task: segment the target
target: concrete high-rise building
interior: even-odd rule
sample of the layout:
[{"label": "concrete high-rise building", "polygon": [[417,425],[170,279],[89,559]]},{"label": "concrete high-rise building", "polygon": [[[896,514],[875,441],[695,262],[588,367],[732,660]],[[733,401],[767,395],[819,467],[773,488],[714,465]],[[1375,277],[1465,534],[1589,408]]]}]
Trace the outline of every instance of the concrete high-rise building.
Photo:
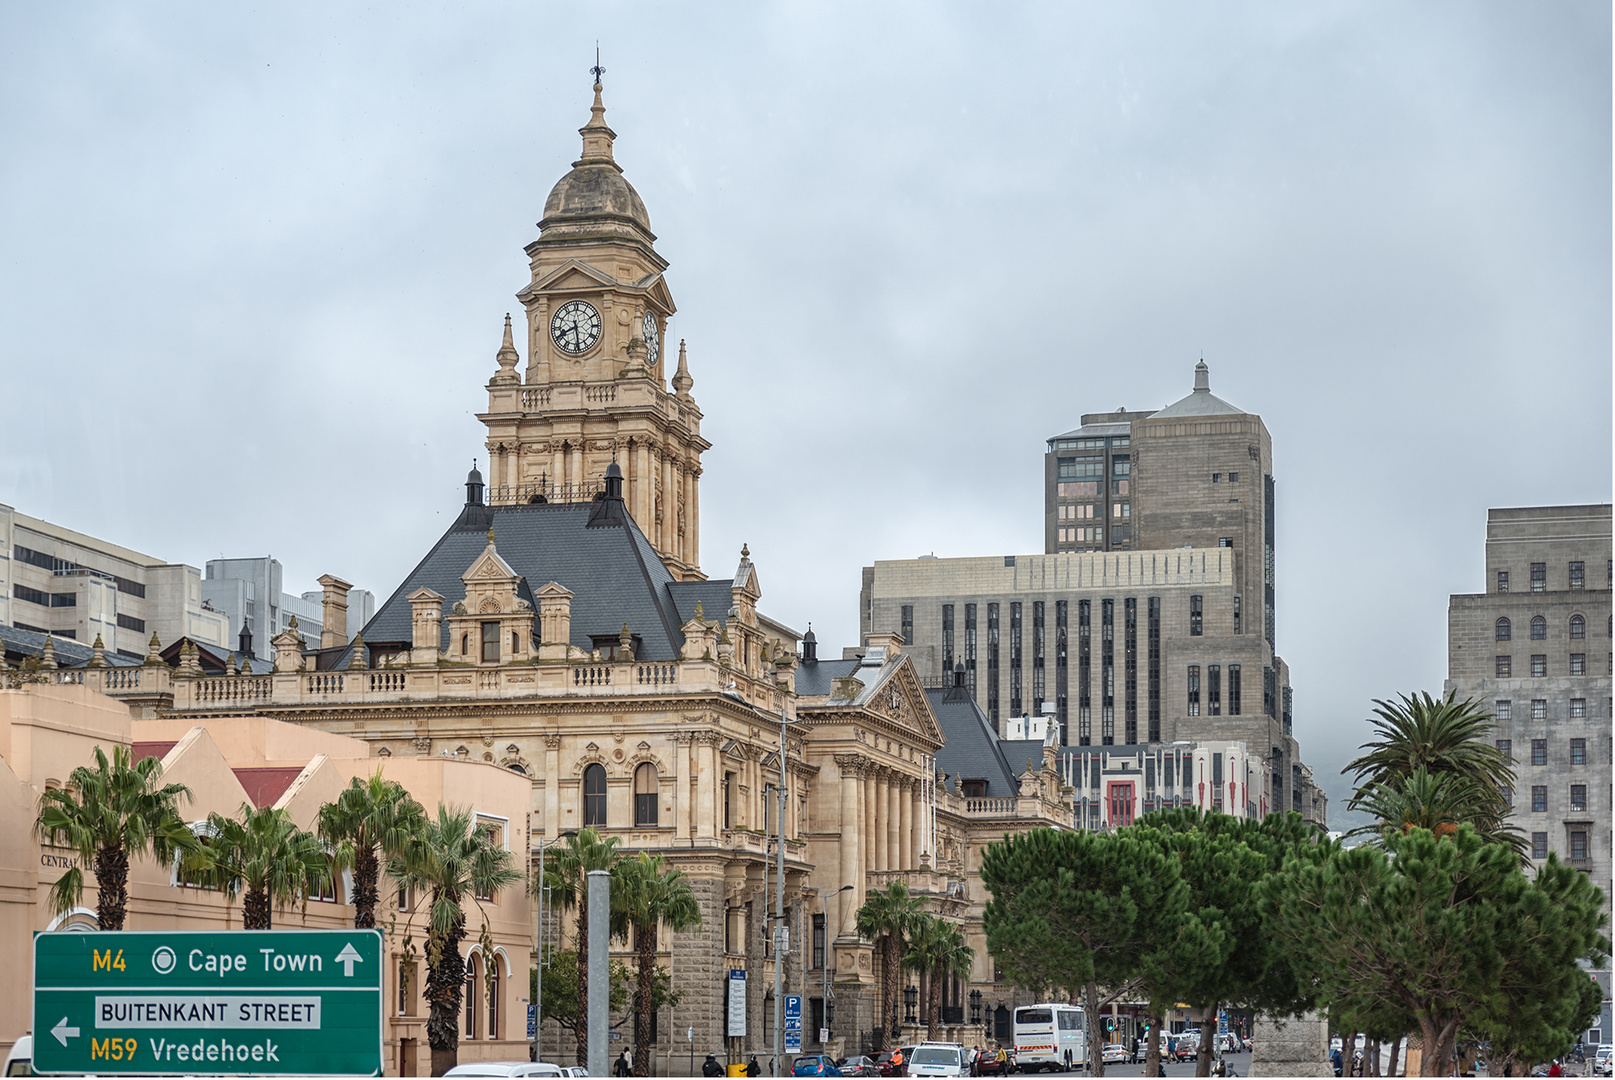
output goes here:
[{"label": "concrete high-rise building", "polygon": [[[246,640],[241,632],[244,626],[250,632],[253,658],[267,662],[274,660],[273,637],[287,630],[295,616],[300,633],[314,641],[323,639],[323,591],[304,591],[300,596],[282,591],[282,564],[272,556],[259,557],[213,559],[206,564],[206,577],[202,584],[203,595],[213,609],[228,614],[233,636],[228,644],[238,649]],[[346,593],[348,609],[343,644],[375,614],[375,596],[367,590],[352,589]]]},{"label": "concrete high-rise building", "polygon": [[[1533,863],[1552,853],[1589,874],[1604,893],[1607,906],[1611,896],[1611,733],[1612,701],[1611,656],[1611,508],[1610,504],[1491,509],[1488,514],[1485,547],[1485,593],[1451,595],[1449,603],[1449,666],[1444,691],[1479,702],[1494,715],[1496,744],[1515,759],[1516,778],[1509,821],[1529,838]],[[1606,997],[1599,1028],[1586,1034],[1588,1043],[1608,1042],[1612,1030],[1608,968],[1596,973]]]}]

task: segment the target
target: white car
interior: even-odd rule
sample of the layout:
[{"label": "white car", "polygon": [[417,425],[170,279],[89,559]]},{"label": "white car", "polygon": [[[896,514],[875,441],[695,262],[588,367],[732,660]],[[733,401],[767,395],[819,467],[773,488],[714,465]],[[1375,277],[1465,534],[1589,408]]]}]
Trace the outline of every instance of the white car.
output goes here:
[{"label": "white car", "polygon": [[1603,1044],[1598,1047],[1593,1060],[1593,1067],[1592,1072],[1596,1075],[1610,1076],[1615,1074],[1611,1072],[1615,1065],[1615,1047],[1610,1044]]},{"label": "white car", "polygon": [[456,1065],[445,1073],[445,1077],[517,1078],[526,1077],[563,1077],[569,1074],[560,1066],[545,1062],[515,1061],[494,1061]]},{"label": "white car", "polygon": [[961,1077],[968,1075],[969,1071],[966,1051],[960,1043],[923,1043],[915,1047],[905,1060],[905,1074],[910,1077],[931,1076]]}]

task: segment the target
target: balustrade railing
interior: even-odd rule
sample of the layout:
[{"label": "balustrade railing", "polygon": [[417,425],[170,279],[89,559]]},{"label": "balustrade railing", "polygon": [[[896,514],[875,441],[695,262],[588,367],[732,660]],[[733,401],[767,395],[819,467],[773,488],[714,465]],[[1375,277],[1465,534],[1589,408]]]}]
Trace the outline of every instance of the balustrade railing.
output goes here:
[{"label": "balustrade railing", "polygon": [[612,668],[604,665],[575,666],[572,670],[574,687],[611,685],[612,680]]},{"label": "balustrade railing", "polygon": [[67,671],[59,671],[55,673],[54,681],[58,684],[65,684],[82,685],[84,682],[84,674],[83,670],[71,670]]},{"label": "balustrade railing", "polygon": [[344,689],[344,675],[340,673],[325,672],[312,674],[305,676],[305,690],[311,694],[324,694],[341,693]]},{"label": "balustrade railing", "polygon": [[995,798],[971,798],[965,800],[965,809],[967,814],[1014,814],[1018,802],[1015,798],[997,797]]},{"label": "balustrade railing", "polygon": [[105,691],[118,690],[135,690],[141,687],[142,668],[117,668],[103,669],[102,678],[102,686]]},{"label": "balustrade railing", "polygon": [[193,680],[192,689],[194,700],[200,703],[222,703],[267,700],[272,696],[272,680],[267,676],[222,676]]},{"label": "balustrade railing", "polygon": [[482,690],[497,690],[501,685],[500,672],[496,670],[478,671],[478,688]]},{"label": "balustrade railing", "polygon": [[524,409],[534,409],[548,406],[551,402],[552,390],[548,387],[523,389],[521,393],[522,405]]},{"label": "balustrade railing", "polygon": [[373,692],[399,691],[404,689],[405,683],[405,674],[401,671],[370,671],[369,676],[369,690]]},{"label": "balustrade railing", "polygon": [[616,401],[617,391],[615,384],[610,384],[602,386],[589,386],[584,388],[584,397],[586,402],[593,403],[612,403]]},{"label": "balustrade railing", "polygon": [[546,503],[572,503],[589,502],[604,493],[604,480],[557,483],[545,481],[511,486],[493,486],[488,489],[489,505],[522,505]]},{"label": "balustrade railing", "polygon": [[677,671],[675,665],[668,663],[662,664],[642,664],[637,667],[637,684],[642,685],[665,685],[675,683],[677,679]]}]

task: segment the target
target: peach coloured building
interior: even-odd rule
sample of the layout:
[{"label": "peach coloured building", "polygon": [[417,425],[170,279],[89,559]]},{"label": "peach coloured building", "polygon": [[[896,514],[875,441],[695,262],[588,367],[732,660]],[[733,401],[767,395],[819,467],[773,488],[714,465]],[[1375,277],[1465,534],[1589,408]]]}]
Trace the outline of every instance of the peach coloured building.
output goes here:
[{"label": "peach coloured building", "polygon": [[[285,808],[301,827],[313,829],[320,808],[351,781],[380,767],[433,813],[439,803],[469,807],[525,865],[529,780],[491,764],[452,758],[373,759],[365,742],[262,717],[209,718],[205,727],[184,719],[132,719],[128,705],[82,685],[41,683],[0,691],[0,954],[21,971],[0,983],[0,1051],[25,1033],[31,1011],[31,934],[96,929],[94,878],[88,874],[82,907],[56,918],[46,905],[49,888],[76,859],[73,852],[40,844],[31,837],[39,795],[61,785],[76,766],[90,764],[93,746],[133,745],[136,757],[161,756],[166,781],[184,783],[195,795],[180,808],[188,820],[201,821],[212,811],[233,816],[244,803]],[[526,1059],[525,1017],[532,920],[526,886],[519,886],[468,912],[468,1002],[461,1020],[460,1061]],[[389,959],[384,1060],[389,1076],[430,1074],[423,992],[425,902],[386,891],[377,916]],[[128,929],[227,929],[240,927],[240,900],[178,884],[173,869],[147,857],[131,863]],[[351,883],[346,874],[325,898],[273,914],[276,928],[335,928],[353,925],[353,908],[344,901]],[[475,943],[485,916],[494,946],[491,958]]]}]

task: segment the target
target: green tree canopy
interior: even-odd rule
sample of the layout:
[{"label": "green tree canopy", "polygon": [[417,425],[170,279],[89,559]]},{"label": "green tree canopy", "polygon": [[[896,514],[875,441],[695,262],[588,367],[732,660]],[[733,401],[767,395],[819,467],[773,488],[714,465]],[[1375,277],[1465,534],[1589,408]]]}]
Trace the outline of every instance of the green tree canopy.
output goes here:
[{"label": "green tree canopy", "polygon": [[238,811],[239,820],[210,812],[200,846],[182,855],[181,876],[186,883],[221,890],[229,898],[242,894],[243,930],[272,930],[272,912],[306,900],[311,890],[321,889],[331,881],[331,866],[324,850],[316,836],[298,827],[285,810],[269,806],[258,808],[244,802]]},{"label": "green tree canopy", "polygon": [[366,779],[354,777],[336,800],[321,807],[318,824],[319,837],[330,847],[336,869],[352,869],[353,889],[350,899],[355,908],[355,928],[374,928],[382,861],[399,858],[410,840],[424,827],[426,812],[398,782],[384,779],[380,769]]},{"label": "green tree canopy", "polygon": [[[618,837],[602,837],[596,829],[585,827],[555,846],[548,858],[543,885],[550,886],[552,899],[562,911],[577,910],[576,939],[577,953],[585,958],[585,966],[581,973],[578,988],[582,1012],[586,1015],[589,989],[586,961],[589,949],[587,875],[592,870],[612,870],[620,858]],[[576,1062],[578,1066],[588,1066],[587,1024],[572,1028],[576,1037]]]},{"label": "green tree canopy", "polygon": [[432,1054],[433,1075],[441,1075],[456,1064],[459,1032],[459,1017],[465,983],[465,962],[459,948],[466,935],[466,905],[523,881],[523,872],[515,866],[510,852],[496,842],[488,829],[478,825],[470,808],[450,808],[440,803],[435,817],[428,816],[419,832],[412,836],[390,868],[396,883],[418,889],[431,898],[428,908],[426,996],[430,1005],[427,1032]]},{"label": "green tree canopy", "polygon": [[1601,963],[1608,953],[1600,890],[1552,858],[1535,881],[1526,879],[1511,849],[1488,841],[1467,824],[1446,838],[1419,827],[1385,836],[1384,845],[1339,849],[1311,863],[1297,857],[1287,871],[1264,884],[1274,931],[1284,947],[1304,960],[1321,1002],[1336,1014],[1388,1023],[1385,1013],[1398,1013],[1422,1034],[1426,1074],[1447,1061],[1463,1024],[1488,1025],[1499,1046],[1566,1049],[1584,1001],[1586,975],[1575,962]]},{"label": "green tree canopy", "polygon": [[192,798],[190,789],[180,783],[161,784],[162,762],[155,755],[133,763],[129,746],[114,746],[111,760],[100,746],[93,747],[94,767],[75,767],[64,787],[43,794],[33,832],[45,844],[72,849],[79,864],[65,871],[50,890],[48,901],[53,915],[64,915],[82,903],[84,866],[93,867],[97,886],[97,921],[101,930],[123,930],[128,904],[127,886],[130,860],[149,853],[161,863],[167,863],[175,852],[195,845],[192,835],[178,813],[179,800]]},{"label": "green tree canopy", "polygon": [[613,871],[612,894],[612,920],[614,933],[632,933],[637,957],[638,985],[635,997],[635,1028],[634,1075],[648,1076],[651,1050],[650,1020],[656,1006],[654,991],[658,930],[664,923],[671,932],[685,932],[702,924],[699,904],[684,872],[668,866],[663,856],[644,852],[618,862]]},{"label": "green tree canopy", "polygon": [[856,915],[855,928],[859,935],[869,941],[878,942],[882,950],[883,975],[880,1029],[896,1037],[900,1030],[897,1008],[900,972],[905,943],[923,909],[921,901],[912,895],[905,881],[892,881],[886,890],[870,890]]}]

